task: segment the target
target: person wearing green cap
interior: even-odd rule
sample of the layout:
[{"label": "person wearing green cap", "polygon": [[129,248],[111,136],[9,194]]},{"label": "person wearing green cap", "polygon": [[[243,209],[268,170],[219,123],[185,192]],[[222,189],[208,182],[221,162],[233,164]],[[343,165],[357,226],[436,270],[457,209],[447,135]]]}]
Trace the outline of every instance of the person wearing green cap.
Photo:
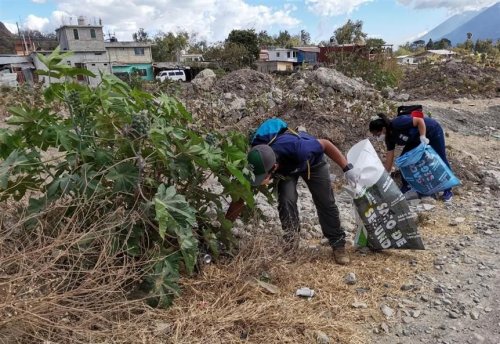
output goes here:
[{"label": "person wearing green cap", "polygon": [[[325,139],[318,139],[304,132],[295,133],[291,132],[285,132],[277,137],[271,144],[259,144],[251,148],[247,156],[249,167],[253,170],[254,178],[251,182],[253,186],[269,185],[274,179],[277,183],[279,216],[284,232],[284,238],[287,249],[298,245],[300,227],[299,214],[297,203],[298,198],[297,185],[299,177],[304,180],[310,191],[317,210],[319,220],[322,231],[332,247],[335,260],[338,264],[344,265],[349,263],[350,259],[345,247],[345,233],[340,224],[340,219],[331,184],[329,165],[323,156],[326,155],[344,170],[346,178],[353,183],[357,179],[352,170],[352,165],[348,163],[345,157],[333,143]],[[243,200],[232,202],[226,214],[226,218],[233,221],[238,217],[244,206]]]}]

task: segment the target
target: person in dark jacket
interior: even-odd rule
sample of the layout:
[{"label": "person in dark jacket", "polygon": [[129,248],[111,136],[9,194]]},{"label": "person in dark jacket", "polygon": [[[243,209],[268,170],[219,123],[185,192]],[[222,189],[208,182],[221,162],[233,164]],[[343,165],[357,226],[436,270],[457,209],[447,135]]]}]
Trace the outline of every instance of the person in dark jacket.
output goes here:
[{"label": "person in dark jacket", "polygon": [[[377,114],[378,118],[371,121],[369,125],[369,129],[372,134],[377,137],[379,141],[384,141],[387,149],[386,160],[384,165],[387,171],[390,172],[394,161],[394,152],[396,145],[404,146],[402,153],[403,154],[415,148],[422,143],[429,144],[436,152],[449,168],[450,166],[446,154],[445,141],[443,129],[437,121],[429,117],[421,118],[409,115],[401,115],[391,120],[384,114]],[[441,198],[446,202],[451,202],[453,195],[451,189],[446,189]],[[407,182],[403,179],[403,185],[401,189],[403,193],[410,189]]]},{"label": "person in dark jacket", "polygon": [[[284,237],[287,247],[292,248],[298,246],[298,234],[300,230],[299,213],[297,205],[298,196],[297,185],[299,177],[305,181],[312,195],[324,236],[328,239],[333,251],[335,261],[343,266],[351,261],[345,249],[345,233],[340,224],[340,219],[332,188],[328,163],[324,159],[325,154],[343,169],[347,179],[354,182],[356,178],[353,174],[352,166],[336,146],[326,139],[318,139],[304,132],[295,133],[289,132],[280,135],[270,144],[260,144],[252,147],[247,156],[248,162],[253,171],[255,177],[251,182],[253,186],[268,185],[274,180],[277,184],[279,217],[285,233]],[[233,222],[239,215],[244,205],[243,200],[231,203],[225,217]]]}]

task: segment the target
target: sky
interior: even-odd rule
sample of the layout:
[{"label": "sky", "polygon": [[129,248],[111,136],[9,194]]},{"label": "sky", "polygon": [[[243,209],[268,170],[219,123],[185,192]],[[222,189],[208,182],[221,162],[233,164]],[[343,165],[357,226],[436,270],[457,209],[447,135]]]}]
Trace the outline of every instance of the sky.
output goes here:
[{"label": "sky", "polygon": [[323,40],[329,40],[335,29],[343,25],[348,19],[364,21],[363,31],[373,38],[383,38],[387,43],[397,45],[412,41],[429,31],[452,15],[468,10],[476,10],[493,4],[499,0],[75,0],[74,0],[0,0],[0,19],[10,31],[17,32],[16,21],[21,28],[50,32],[63,24],[76,24],[77,16],[84,16],[89,23],[97,23],[101,18],[105,34],[114,34],[121,41],[132,40],[132,34],[142,27],[152,36],[160,32],[177,32],[181,30],[196,34],[196,38],[214,42],[224,40],[232,29],[254,29],[258,31],[265,30],[271,34],[276,34],[281,30],[287,30],[292,34],[297,34],[303,29],[310,33],[312,41],[318,43]]}]

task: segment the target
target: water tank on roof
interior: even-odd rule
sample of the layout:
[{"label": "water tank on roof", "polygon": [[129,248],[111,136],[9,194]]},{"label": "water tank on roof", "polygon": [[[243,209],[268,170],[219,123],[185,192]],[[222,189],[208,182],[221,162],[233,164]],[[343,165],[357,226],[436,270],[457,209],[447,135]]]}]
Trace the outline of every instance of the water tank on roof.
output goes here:
[{"label": "water tank on roof", "polygon": [[85,18],[83,16],[79,16],[77,20],[79,26],[81,26],[85,25]]},{"label": "water tank on roof", "polygon": [[330,46],[337,46],[338,44],[337,40],[336,40],[335,36],[331,36],[330,39]]},{"label": "water tank on roof", "polygon": [[118,39],[116,37],[112,36],[110,39],[110,42],[118,42]]}]

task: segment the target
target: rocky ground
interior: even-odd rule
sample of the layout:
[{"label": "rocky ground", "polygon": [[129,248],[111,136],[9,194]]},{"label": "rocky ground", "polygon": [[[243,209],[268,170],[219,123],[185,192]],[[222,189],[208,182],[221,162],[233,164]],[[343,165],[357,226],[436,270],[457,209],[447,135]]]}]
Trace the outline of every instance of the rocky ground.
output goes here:
[{"label": "rocky ground", "polygon": [[[350,248],[353,263],[346,268],[335,265],[328,249],[321,246],[322,235],[312,200],[305,185],[299,184],[299,204],[302,226],[300,255],[306,251],[302,260],[281,255],[270,243],[249,262],[232,261],[226,265],[211,264],[203,273],[186,281],[183,295],[167,313],[155,313],[168,342],[185,343],[239,342],[246,338],[246,342],[331,343],[500,343],[500,226],[500,99],[494,86],[499,80],[498,71],[456,70],[456,65],[446,66],[443,72],[458,91],[438,93],[445,86],[437,83],[424,92],[426,83],[408,83],[402,88],[380,93],[361,80],[350,79],[335,71],[322,68],[274,78],[251,70],[239,70],[219,79],[208,70],[191,83],[171,85],[190,111],[211,126],[247,131],[266,118],[279,115],[293,126],[303,125],[313,135],[330,139],[345,152],[355,143],[367,136],[367,126],[371,116],[378,112],[392,113],[403,100],[422,104],[426,113],[441,122],[446,132],[447,149],[453,169],[464,185],[455,189],[455,196],[451,207],[432,200],[412,201],[412,208],[419,213],[419,224],[426,251],[415,251],[374,253]],[[238,220],[234,232],[239,239],[262,236],[279,238],[281,232],[276,208],[262,197],[257,201],[262,218],[246,226]],[[341,186],[341,171],[332,168],[342,223],[348,233],[351,246],[357,229],[351,199]],[[257,288],[250,289],[244,278],[264,276],[282,290],[279,298],[273,290],[263,293]],[[293,294],[299,286],[311,286],[318,294],[306,305]],[[464,85],[462,77],[476,72],[482,79],[474,78],[475,84]],[[0,118],[5,117],[6,98],[0,104]],[[486,80],[484,88],[466,88]],[[234,277],[226,284],[220,277]],[[194,304],[197,308],[196,313],[188,312]],[[236,269],[240,263],[247,265],[240,271]],[[197,333],[197,320],[203,331]],[[234,303],[228,301],[231,297],[238,298]],[[308,338],[309,329],[315,334]],[[162,337],[155,334],[154,342]],[[431,78],[432,73],[421,78]],[[493,74],[493,84],[488,81]]]},{"label": "rocky ground", "polygon": [[[364,308],[376,307],[380,316],[371,316],[358,326],[371,335],[371,342],[380,343],[500,343],[500,265],[499,261],[500,249],[500,161],[498,157],[500,150],[500,106],[500,99],[484,100],[473,100],[463,99],[459,101],[441,102],[425,100],[419,101],[430,114],[442,123],[446,130],[448,151],[456,168],[463,177],[463,186],[456,188],[453,203],[445,206],[442,202],[429,199],[411,201],[412,208],[419,213],[423,238],[426,248],[425,255],[417,251],[411,253],[408,270],[420,264],[422,269],[409,274],[409,279],[401,285],[387,277],[385,285],[387,290],[381,298],[352,304],[362,314]],[[310,195],[304,183],[299,188],[299,206],[302,222],[301,247],[310,249],[315,247],[322,236]],[[354,238],[356,227],[351,200],[345,191],[337,190],[337,200],[343,225],[349,234],[351,245]],[[260,199],[259,206],[267,222],[260,228],[268,233],[281,233],[276,209]],[[366,255],[362,251],[352,255],[354,259],[370,259],[370,252]],[[248,229],[240,225],[235,234],[242,236]],[[390,271],[391,265],[380,268]],[[354,266],[352,272],[360,267]]]}]

